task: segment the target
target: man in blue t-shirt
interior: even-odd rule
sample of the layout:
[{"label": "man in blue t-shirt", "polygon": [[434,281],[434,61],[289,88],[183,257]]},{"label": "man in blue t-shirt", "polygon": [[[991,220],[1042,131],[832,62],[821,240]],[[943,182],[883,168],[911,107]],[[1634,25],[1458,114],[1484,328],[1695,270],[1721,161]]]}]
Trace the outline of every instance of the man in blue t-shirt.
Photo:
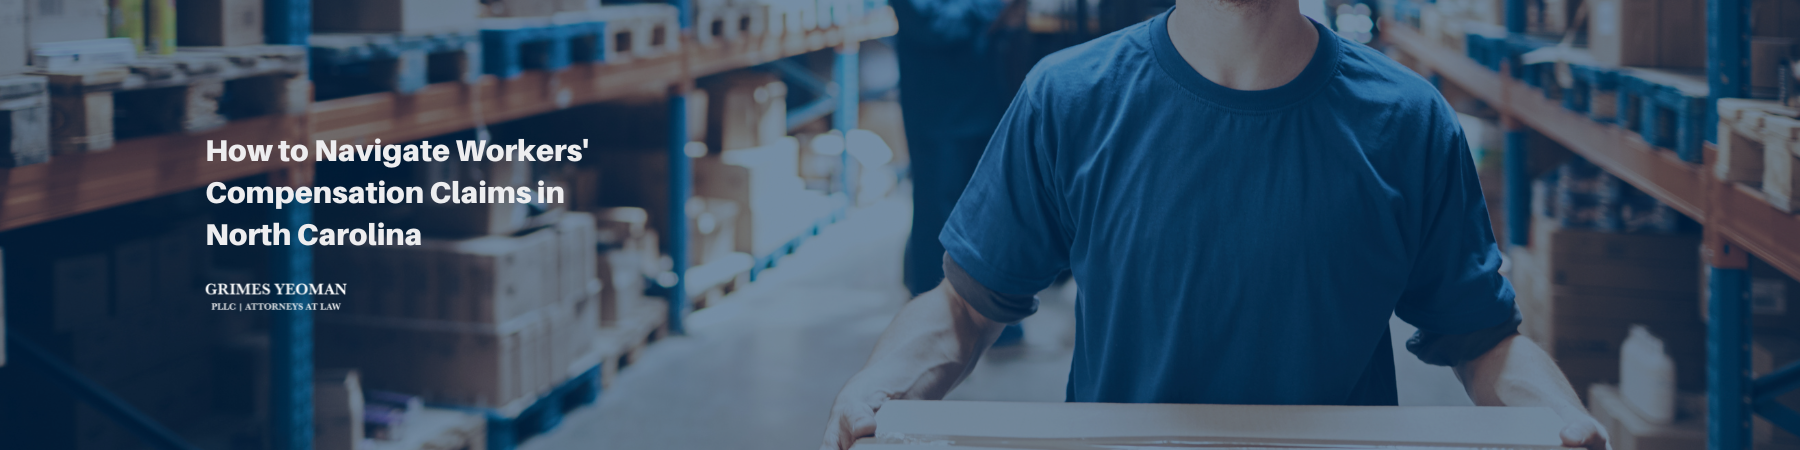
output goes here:
[{"label": "man in blue t-shirt", "polygon": [[1497,272],[1500,261],[1467,145],[1453,111],[1429,84],[1371,48],[1343,40],[1300,14],[1294,0],[1178,0],[1176,8],[1153,19],[1052,55],[1036,65],[1005,115],[942,234],[946,282],[903,307],[881,338],[869,362],[843,389],[832,411],[823,447],[842,448],[875,430],[874,414],[887,399],[940,399],[966,375],[1005,325],[1036,311],[1034,294],[1069,269],[1080,287],[1075,352],[1067,387],[1067,401],[1254,404],[1395,405],[1397,393],[1387,319],[1394,314],[1419,328],[1407,348],[1428,363],[1452,366],[1477,405],[1547,406],[1568,424],[1561,436],[1566,445],[1605,450],[1605,435],[1546,353],[1521,335],[1511,287]]}]

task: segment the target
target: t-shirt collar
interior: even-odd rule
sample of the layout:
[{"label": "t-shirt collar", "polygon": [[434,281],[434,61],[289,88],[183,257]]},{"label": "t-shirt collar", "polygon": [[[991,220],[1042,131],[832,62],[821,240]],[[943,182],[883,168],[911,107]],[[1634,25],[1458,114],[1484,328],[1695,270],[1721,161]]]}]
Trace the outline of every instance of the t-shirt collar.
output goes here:
[{"label": "t-shirt collar", "polygon": [[1316,21],[1312,22],[1318,32],[1319,42],[1307,65],[1299,75],[1284,85],[1272,89],[1251,91],[1237,90],[1220,85],[1204,77],[1183,59],[1175,47],[1168,33],[1168,19],[1172,9],[1151,19],[1149,37],[1157,59],[1164,72],[1180,84],[1201,98],[1231,109],[1254,111],[1266,111],[1284,108],[1302,100],[1328,81],[1335,74],[1340,52],[1338,39],[1332,31]]}]

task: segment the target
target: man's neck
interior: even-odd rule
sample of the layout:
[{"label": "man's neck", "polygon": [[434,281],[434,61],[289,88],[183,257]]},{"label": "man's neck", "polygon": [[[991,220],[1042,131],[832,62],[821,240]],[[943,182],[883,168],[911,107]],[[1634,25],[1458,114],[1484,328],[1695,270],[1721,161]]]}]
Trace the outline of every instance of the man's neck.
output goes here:
[{"label": "man's neck", "polygon": [[1177,0],[1177,5],[1167,22],[1169,36],[1180,55],[1202,76],[1224,87],[1240,90],[1265,90],[1282,86],[1297,77],[1305,68],[1318,44],[1318,33],[1309,20],[1300,14],[1296,0],[1253,0],[1262,3],[1240,4],[1225,0]]}]

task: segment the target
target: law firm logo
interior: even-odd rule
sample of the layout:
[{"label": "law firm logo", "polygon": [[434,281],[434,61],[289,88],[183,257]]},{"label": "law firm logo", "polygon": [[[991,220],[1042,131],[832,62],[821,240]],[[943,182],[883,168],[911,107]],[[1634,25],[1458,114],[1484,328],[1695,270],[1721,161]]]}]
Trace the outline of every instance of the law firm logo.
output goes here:
[{"label": "law firm logo", "polygon": [[205,295],[251,296],[288,295],[337,296],[347,294],[347,283],[210,283],[205,285]]},{"label": "law firm logo", "polygon": [[[347,294],[347,283],[209,283],[204,286],[205,294],[211,296],[341,296]],[[210,309],[214,311],[337,311],[342,309],[341,303],[274,302],[270,303],[252,302],[213,302]]]}]

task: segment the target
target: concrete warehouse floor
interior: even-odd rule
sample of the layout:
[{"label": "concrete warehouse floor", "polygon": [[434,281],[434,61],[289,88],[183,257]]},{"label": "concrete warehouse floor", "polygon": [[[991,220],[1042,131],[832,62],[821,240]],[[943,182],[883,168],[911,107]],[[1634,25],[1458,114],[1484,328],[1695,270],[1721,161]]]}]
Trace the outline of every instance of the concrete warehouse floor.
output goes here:
[{"label": "concrete warehouse floor", "polygon": [[[882,330],[909,296],[901,283],[901,257],[910,221],[910,203],[904,195],[896,196],[853,212],[850,219],[830,227],[748,287],[715,306],[689,316],[686,335],[653,343],[640,361],[624,371],[596,404],[571,413],[557,430],[524,443],[522,450],[597,449],[817,449],[830,403],[843,383],[862,366]],[[1062,402],[1074,342],[1074,286],[1070,284],[1046,290],[1039,313],[1025,320],[1026,344],[989,352],[969,378],[950,394],[951,399]],[[1469,405],[1469,400],[1448,368],[1424,365],[1400,346],[1413,329],[1396,319],[1392,320],[1402,405]]]}]

